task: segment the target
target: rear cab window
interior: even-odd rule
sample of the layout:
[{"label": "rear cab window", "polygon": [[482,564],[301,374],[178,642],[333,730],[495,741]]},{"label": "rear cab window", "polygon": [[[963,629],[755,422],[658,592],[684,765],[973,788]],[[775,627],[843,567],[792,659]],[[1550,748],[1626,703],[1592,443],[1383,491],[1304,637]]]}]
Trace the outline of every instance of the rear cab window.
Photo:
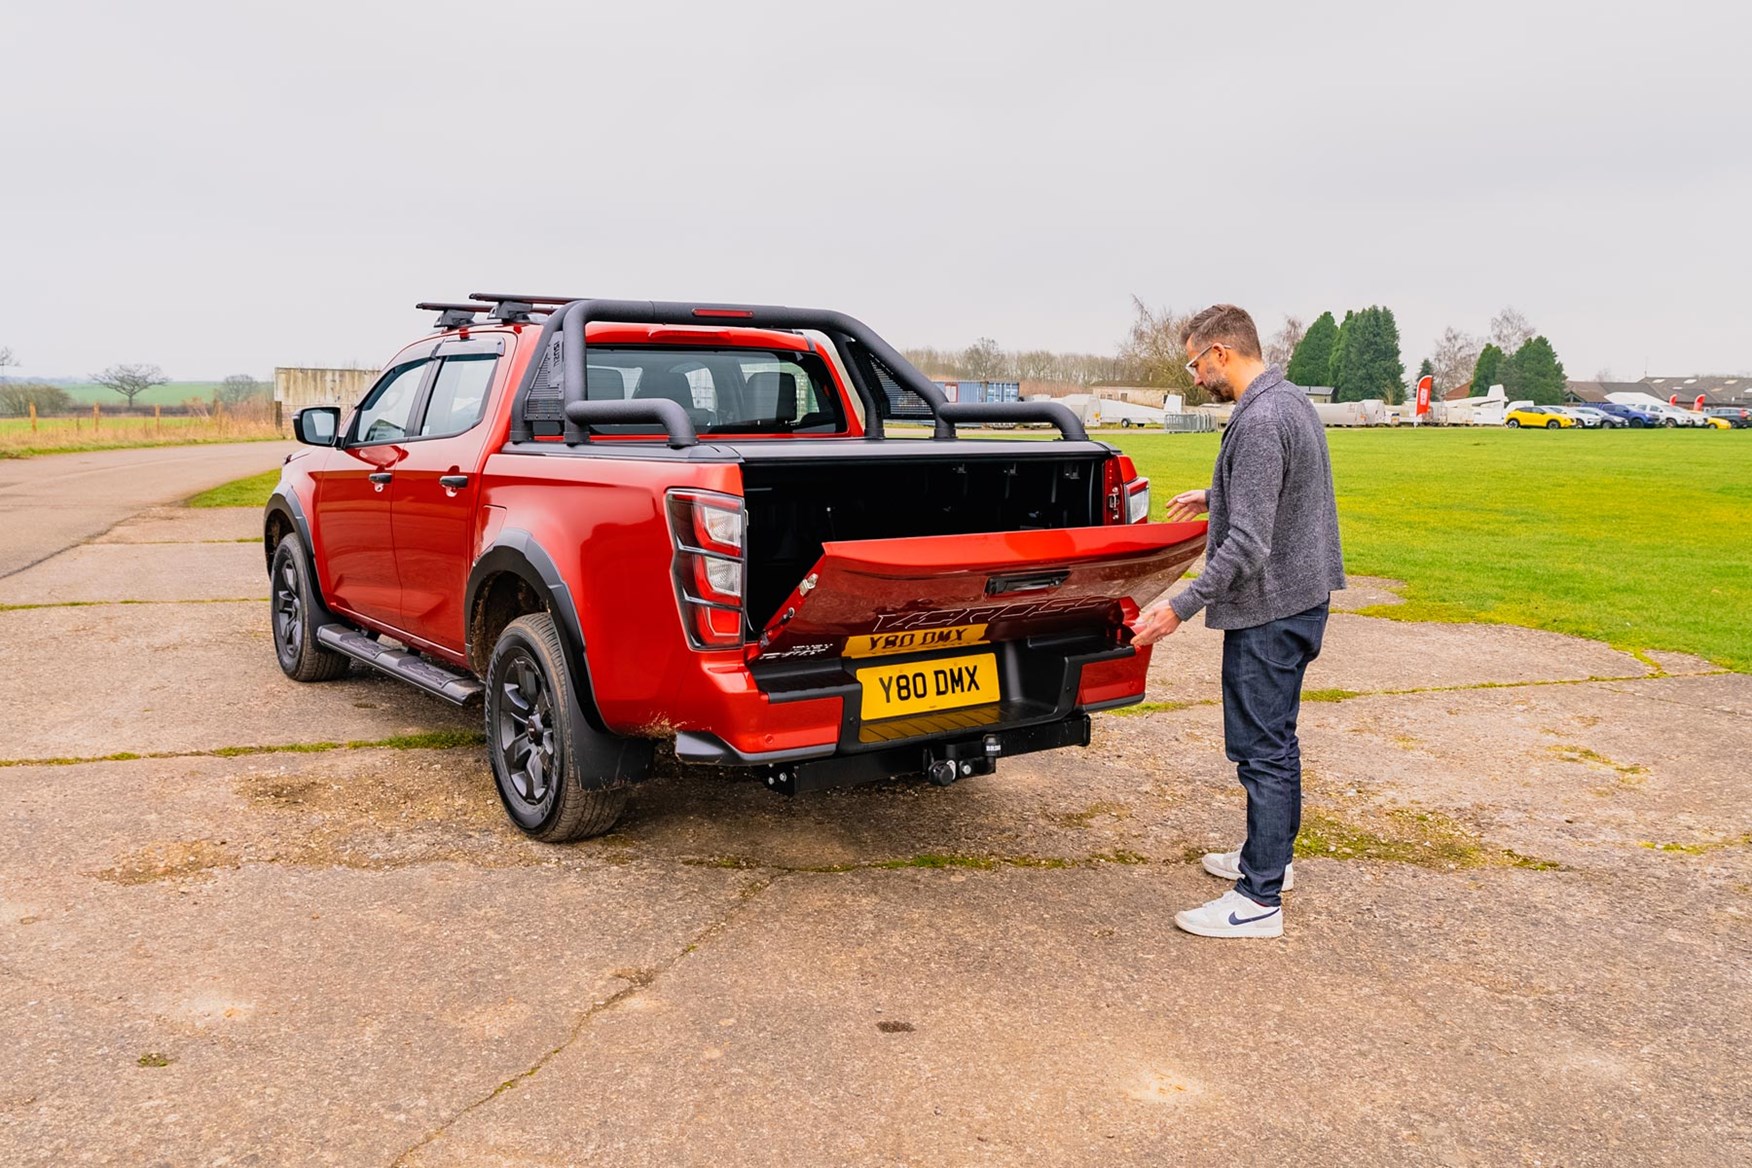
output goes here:
[{"label": "rear cab window", "polygon": [[[670,400],[685,408],[701,435],[806,434],[814,437],[849,433],[847,414],[840,392],[819,353],[759,349],[599,344],[587,348],[587,395],[590,400]],[[604,434],[661,433],[661,427],[640,424],[594,427]]]}]

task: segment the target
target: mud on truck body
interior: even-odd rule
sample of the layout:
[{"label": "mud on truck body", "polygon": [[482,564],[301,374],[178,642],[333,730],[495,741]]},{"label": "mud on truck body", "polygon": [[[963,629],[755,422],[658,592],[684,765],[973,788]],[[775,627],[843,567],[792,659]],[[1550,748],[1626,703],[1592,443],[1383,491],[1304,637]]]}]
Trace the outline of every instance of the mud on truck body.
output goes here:
[{"label": "mud on truck body", "polygon": [[[293,420],[304,449],[289,456],[263,518],[276,652],[284,673],[301,682],[339,677],[357,660],[456,704],[483,702],[489,764],[506,812],[531,837],[555,842],[608,831],[664,738],[681,763],[752,768],[782,793],[922,773],[940,784],[991,772],[1004,756],[1089,743],[1091,712],[1140,701],[1151,650],[1132,645],[1124,622],[1174,581],[1204,549],[1205,523],[1148,523],[1149,484],[1114,447],[1088,440],[1077,418],[1058,403],[953,403],[860,321],[826,310],[475,294],[468,303],[419,305],[440,312],[438,331],[402,349],[355,409],[305,408]],[[1057,440],[963,438],[960,425],[1048,422]],[[888,422],[924,422],[916,438],[885,434]]]}]

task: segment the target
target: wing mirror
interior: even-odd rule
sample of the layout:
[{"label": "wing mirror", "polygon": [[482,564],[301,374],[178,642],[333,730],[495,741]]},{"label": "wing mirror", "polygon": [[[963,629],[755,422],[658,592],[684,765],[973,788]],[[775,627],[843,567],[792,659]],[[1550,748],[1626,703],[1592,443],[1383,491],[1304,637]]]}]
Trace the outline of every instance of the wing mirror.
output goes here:
[{"label": "wing mirror", "polygon": [[293,426],[295,436],[299,442],[310,445],[331,447],[335,445],[339,429],[340,411],[338,407],[320,406],[301,409],[294,415]]}]

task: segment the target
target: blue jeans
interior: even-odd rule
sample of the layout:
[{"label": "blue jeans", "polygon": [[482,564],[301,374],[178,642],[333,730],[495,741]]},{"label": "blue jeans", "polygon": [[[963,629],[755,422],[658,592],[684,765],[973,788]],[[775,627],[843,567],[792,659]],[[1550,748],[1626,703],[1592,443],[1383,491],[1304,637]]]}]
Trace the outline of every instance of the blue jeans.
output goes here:
[{"label": "blue jeans", "polygon": [[1222,667],[1222,685],[1226,756],[1235,763],[1247,797],[1247,837],[1240,855],[1237,891],[1264,905],[1279,906],[1284,872],[1290,861],[1301,818],[1301,758],[1296,732],[1302,683],[1307,665],[1319,655],[1328,616],[1327,601],[1305,611],[1258,626],[1225,631]]}]

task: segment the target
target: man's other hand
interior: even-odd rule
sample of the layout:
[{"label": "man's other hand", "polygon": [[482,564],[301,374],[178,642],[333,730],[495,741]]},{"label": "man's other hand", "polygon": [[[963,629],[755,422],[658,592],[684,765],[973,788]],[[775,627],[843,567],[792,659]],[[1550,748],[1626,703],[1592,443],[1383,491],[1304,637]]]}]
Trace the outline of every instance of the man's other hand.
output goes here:
[{"label": "man's other hand", "polygon": [[1166,510],[1165,519],[1169,522],[1191,521],[1208,510],[1208,490],[1191,490],[1179,494],[1169,501]]},{"label": "man's other hand", "polygon": [[1164,602],[1141,612],[1129,626],[1133,631],[1133,644],[1147,646],[1171,634],[1180,626],[1181,622],[1168,603]]}]

